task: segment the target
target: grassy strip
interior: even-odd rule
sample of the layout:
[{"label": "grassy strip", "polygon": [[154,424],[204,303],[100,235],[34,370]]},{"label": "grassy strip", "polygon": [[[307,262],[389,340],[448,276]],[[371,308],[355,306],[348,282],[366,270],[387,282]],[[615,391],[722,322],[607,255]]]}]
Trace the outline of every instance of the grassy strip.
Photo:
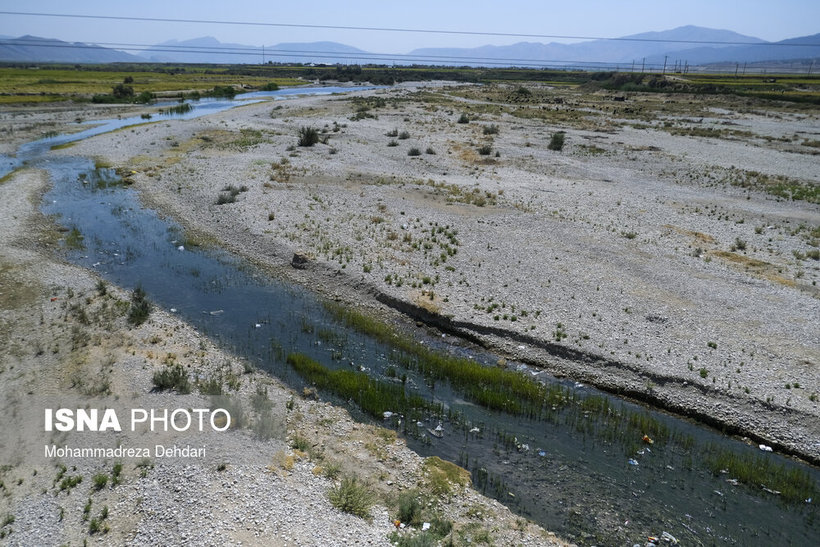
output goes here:
[{"label": "grassy strip", "polygon": [[739,454],[711,446],[707,450],[704,460],[708,468],[716,475],[724,474],[750,486],[759,486],[773,492],[778,492],[785,502],[803,504],[808,500],[817,496],[816,484],[805,470],[795,468],[789,468],[782,464],[776,463],[772,459],[753,454]]},{"label": "grassy strip", "polygon": [[[467,359],[436,352],[398,333],[385,323],[334,303],[328,303],[327,308],[340,321],[352,328],[398,349],[400,365],[418,371],[428,378],[445,380],[475,402],[489,409],[506,411],[511,414],[556,422],[557,410],[568,409],[561,417],[565,425],[574,426],[579,433],[593,435],[609,442],[620,442],[630,455],[643,446],[642,435],[647,435],[657,443],[672,442],[688,451],[695,449],[695,441],[690,435],[672,432],[666,424],[645,412],[634,411],[621,404],[619,409],[605,396],[580,396],[570,389],[559,386],[545,386],[519,373],[499,368],[488,367]],[[717,474],[725,470],[740,482],[750,487],[762,486],[779,492],[785,502],[803,504],[806,499],[816,497],[816,484],[807,472],[796,468],[791,469],[760,456],[740,455],[729,449],[710,446],[702,449],[706,468]],[[499,442],[508,449],[515,445],[516,438],[499,431]]]},{"label": "grassy strip", "polygon": [[328,304],[328,308],[337,320],[360,332],[371,336],[399,350],[398,363],[410,370],[417,371],[430,380],[445,380],[473,401],[487,408],[533,418],[540,418],[547,408],[557,405],[563,406],[573,396],[568,389],[560,386],[548,386],[534,381],[515,371],[485,366],[472,360],[435,351],[405,336],[399,336],[389,325],[337,304]]},{"label": "grassy strip", "polygon": [[332,370],[303,354],[293,352],[287,356],[286,360],[299,375],[319,389],[328,391],[344,399],[353,401],[365,412],[376,418],[382,418],[385,410],[403,414],[410,420],[415,420],[430,412],[441,416],[444,410],[442,405],[428,401],[417,395],[406,393],[403,385],[374,380],[365,373],[346,370]]}]

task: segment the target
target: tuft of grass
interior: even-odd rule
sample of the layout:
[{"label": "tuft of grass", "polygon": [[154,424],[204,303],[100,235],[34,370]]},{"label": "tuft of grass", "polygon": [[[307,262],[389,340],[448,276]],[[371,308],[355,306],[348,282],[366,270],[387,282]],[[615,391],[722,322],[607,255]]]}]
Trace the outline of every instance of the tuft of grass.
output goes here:
[{"label": "tuft of grass", "polygon": [[488,144],[487,144],[480,146],[478,149],[478,153],[483,156],[487,156],[491,154],[492,152],[492,146]]},{"label": "tuft of grass", "polygon": [[93,489],[97,491],[101,490],[107,486],[109,478],[106,473],[100,473],[93,476]]},{"label": "tuft of grass", "polygon": [[412,147],[408,152],[408,156],[414,157],[419,156],[421,156],[421,152],[419,148],[415,147]]},{"label": "tuft of grass", "polygon": [[499,133],[499,129],[497,125],[496,124],[492,124],[490,125],[484,126],[482,130],[484,135],[494,135]]},{"label": "tuft of grass", "polygon": [[457,123],[462,124],[466,124],[470,122],[470,118],[469,117],[466,113],[462,113],[459,118],[458,117]]},{"label": "tuft of grass", "polygon": [[375,499],[375,495],[371,489],[357,477],[354,475],[343,478],[340,484],[334,487],[329,491],[328,496],[329,500],[334,507],[342,511],[364,519],[370,519],[370,510],[374,503]]}]

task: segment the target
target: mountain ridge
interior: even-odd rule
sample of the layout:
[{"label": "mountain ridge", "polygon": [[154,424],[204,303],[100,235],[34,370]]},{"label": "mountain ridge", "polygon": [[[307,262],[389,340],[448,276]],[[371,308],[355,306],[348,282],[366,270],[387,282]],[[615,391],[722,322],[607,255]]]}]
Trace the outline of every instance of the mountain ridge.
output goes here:
[{"label": "mountain ridge", "polygon": [[590,68],[639,63],[648,66],[659,66],[667,62],[694,65],[726,63],[754,63],[820,59],[820,34],[793,38],[776,42],[770,42],[728,30],[686,25],[669,30],[645,32],[612,39],[595,39],[570,44],[524,41],[507,45],[485,45],[472,48],[419,48],[403,55],[374,54],[345,44],[327,41],[303,42],[285,42],[267,46],[256,46],[234,43],[224,43],[211,36],[182,40],[172,39],[149,47],[135,54],[80,42],[69,43],[54,39],[31,36],[0,40],[0,62],[57,62],[80,63],[136,62],[255,64],[272,62],[330,64],[363,64],[390,61],[435,65],[580,66],[586,65]]}]

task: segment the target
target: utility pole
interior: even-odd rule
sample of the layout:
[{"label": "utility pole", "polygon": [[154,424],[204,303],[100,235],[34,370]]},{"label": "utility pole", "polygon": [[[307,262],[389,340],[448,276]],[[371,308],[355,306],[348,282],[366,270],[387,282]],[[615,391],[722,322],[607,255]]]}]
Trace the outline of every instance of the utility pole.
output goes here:
[{"label": "utility pole", "polygon": [[814,65],[815,60],[812,60],[810,67],[809,65],[808,73],[809,77],[811,75],[812,69]]},{"label": "utility pole", "polygon": [[643,57],[642,64],[642,68],[641,72],[642,74],[645,73],[645,57]]},{"label": "utility pole", "polygon": [[264,66],[265,62],[265,47],[263,43],[262,50],[262,63]]},{"label": "utility pole", "polygon": [[664,62],[662,75],[665,75],[665,71],[666,69],[668,56],[665,56],[665,58]]}]

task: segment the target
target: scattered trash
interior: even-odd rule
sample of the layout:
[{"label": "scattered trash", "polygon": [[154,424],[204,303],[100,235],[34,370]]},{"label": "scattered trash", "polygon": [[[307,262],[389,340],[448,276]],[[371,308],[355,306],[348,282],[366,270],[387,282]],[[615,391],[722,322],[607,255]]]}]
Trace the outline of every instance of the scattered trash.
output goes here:
[{"label": "scattered trash", "polygon": [[647,444],[654,444],[654,440],[649,437],[649,436],[645,434],[642,438],[642,441]]},{"label": "scattered trash", "polygon": [[214,310],[206,313],[208,313],[212,316],[216,316],[221,315],[225,311],[220,309],[221,310]]},{"label": "scattered trash", "polygon": [[392,417],[393,416],[393,412],[389,411],[384,411],[383,414],[383,418],[386,420]]},{"label": "scattered trash", "polygon": [[540,457],[546,457],[547,454],[546,453],[544,450],[540,450],[539,448],[538,452],[537,452]]},{"label": "scattered trash", "polygon": [[782,493],[779,491],[770,489],[766,487],[762,487],[762,488],[764,491],[773,495],[779,495]]},{"label": "scattered trash", "polygon": [[574,386],[576,390],[577,389],[581,389],[585,387],[585,385],[584,384],[579,382],[575,382]]},{"label": "scattered trash", "polygon": [[393,523],[394,527],[398,529],[402,523],[397,519],[393,521]]},{"label": "scattered trash", "polygon": [[428,427],[428,432],[435,437],[440,438],[444,437],[443,436],[443,429],[441,423],[439,423],[435,429],[429,429]]},{"label": "scattered trash", "polygon": [[637,466],[639,465],[639,462],[637,460],[633,459],[629,459],[628,462],[630,465]]},{"label": "scattered trash", "polygon": [[416,424],[417,427],[422,427],[424,426],[423,422],[419,421],[417,421]]},{"label": "scattered trash", "polygon": [[677,539],[673,536],[667,532],[663,531],[661,537],[662,540],[673,545],[677,545],[679,543]]},{"label": "scattered trash", "polygon": [[725,496],[724,495],[723,493],[717,490],[713,490],[714,493],[721,497]]},{"label": "scattered trash", "polygon": [[185,249],[183,245],[181,245],[177,247],[177,250],[180,251],[184,251]]},{"label": "scattered trash", "polygon": [[811,497],[805,500],[805,501],[807,504],[811,504],[812,503],[812,499]]},{"label": "scattered trash", "polygon": [[256,328],[260,328],[263,326],[259,323],[255,323],[254,327]]},{"label": "scattered trash", "polygon": [[480,431],[481,430],[477,427],[474,427],[469,430],[469,433],[479,433]]},{"label": "scattered trash", "polygon": [[738,484],[738,480],[736,479],[727,479],[726,482],[734,486],[737,486]]},{"label": "scattered trash", "polygon": [[766,452],[771,452],[773,451],[772,447],[769,446],[764,444],[760,444],[759,447],[760,450]]},{"label": "scattered trash", "polygon": [[170,312],[173,313],[177,313],[178,310],[175,308],[170,308]]},{"label": "scattered trash", "polygon": [[427,531],[429,528],[430,530],[431,524],[428,522],[424,522],[422,525],[422,531]]},{"label": "scattered trash", "polygon": [[50,300],[52,302],[54,302],[58,300],[58,297],[51,297]]}]

